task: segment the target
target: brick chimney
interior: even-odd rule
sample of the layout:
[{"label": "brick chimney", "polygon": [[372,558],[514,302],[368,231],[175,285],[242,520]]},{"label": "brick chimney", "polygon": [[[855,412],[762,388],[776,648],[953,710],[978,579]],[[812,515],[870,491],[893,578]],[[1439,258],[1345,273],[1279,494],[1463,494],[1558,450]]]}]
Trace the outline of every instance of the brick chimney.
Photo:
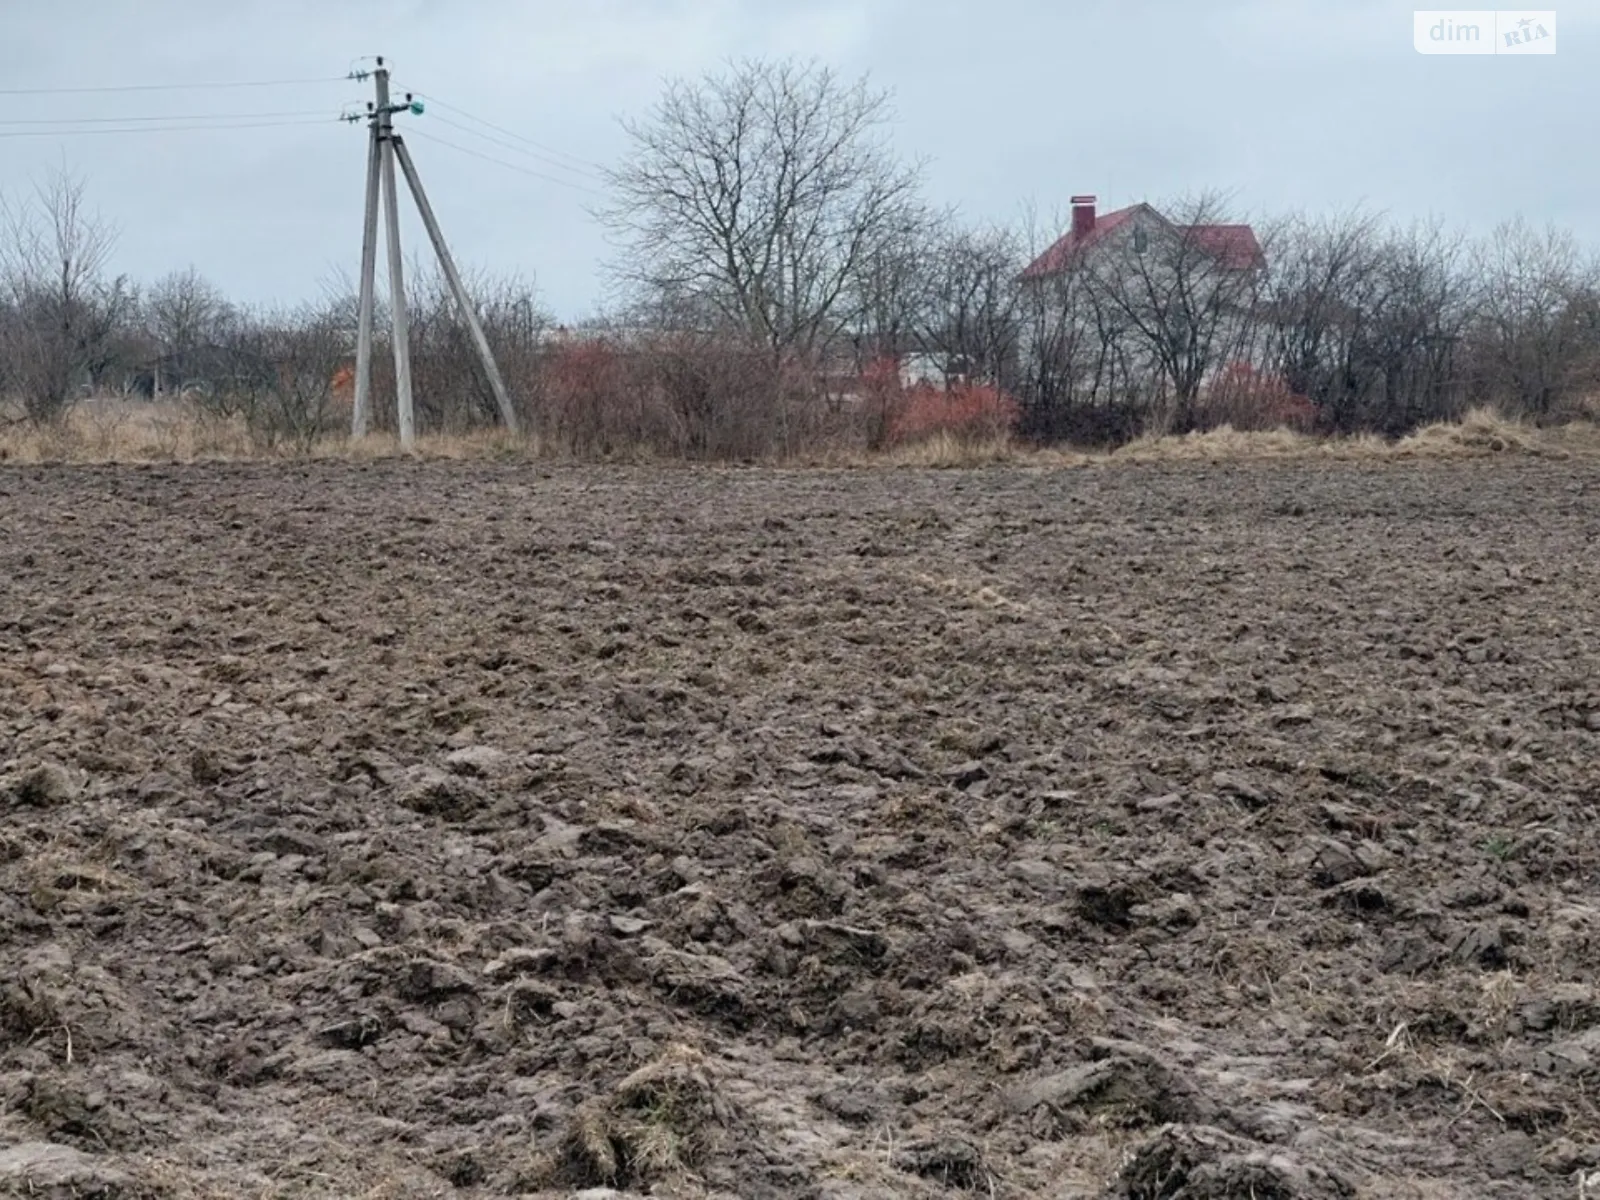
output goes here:
[{"label": "brick chimney", "polygon": [[1082,239],[1094,229],[1096,221],[1096,197],[1092,195],[1076,195],[1071,197],[1072,213],[1072,232],[1075,238]]}]

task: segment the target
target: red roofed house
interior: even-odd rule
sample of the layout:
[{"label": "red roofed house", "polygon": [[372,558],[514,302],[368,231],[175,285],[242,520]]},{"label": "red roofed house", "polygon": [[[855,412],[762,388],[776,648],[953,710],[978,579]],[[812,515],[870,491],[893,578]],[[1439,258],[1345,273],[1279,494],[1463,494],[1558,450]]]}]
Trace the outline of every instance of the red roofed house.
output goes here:
[{"label": "red roofed house", "polygon": [[1170,396],[1180,420],[1192,419],[1202,395],[1223,370],[1249,365],[1255,356],[1252,314],[1266,260],[1253,229],[1247,224],[1177,224],[1144,202],[1099,215],[1094,195],[1072,196],[1072,227],[1022,271],[1020,281],[1035,288],[1060,285],[1060,299],[1045,302],[1050,322],[1032,332],[1046,356],[1065,346],[1068,357],[1054,366],[1056,387],[1063,388],[1068,402],[1126,402],[1136,393],[1163,407]]},{"label": "red roofed house", "polygon": [[1096,197],[1092,195],[1072,196],[1072,227],[1022,272],[1023,280],[1037,280],[1056,276],[1083,264],[1088,257],[1122,246],[1136,254],[1143,254],[1152,240],[1176,238],[1211,254],[1224,269],[1246,271],[1265,267],[1265,257],[1252,228],[1246,224],[1218,224],[1176,225],[1144,202],[1101,215],[1096,213]]}]

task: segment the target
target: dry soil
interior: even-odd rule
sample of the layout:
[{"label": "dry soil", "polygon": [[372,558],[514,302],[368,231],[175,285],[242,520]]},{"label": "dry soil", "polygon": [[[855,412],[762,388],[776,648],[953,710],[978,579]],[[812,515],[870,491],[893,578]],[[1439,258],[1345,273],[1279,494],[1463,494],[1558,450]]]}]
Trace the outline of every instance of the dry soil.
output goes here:
[{"label": "dry soil", "polygon": [[592,469],[398,462],[0,469],[0,1194],[64,1197],[612,1195],[829,1198],[981,1196],[1169,1200],[1576,1196],[1580,1173],[1600,1168],[1600,842],[1600,475],[1592,464],[1519,459],[1456,463],[1295,463],[954,472]]}]

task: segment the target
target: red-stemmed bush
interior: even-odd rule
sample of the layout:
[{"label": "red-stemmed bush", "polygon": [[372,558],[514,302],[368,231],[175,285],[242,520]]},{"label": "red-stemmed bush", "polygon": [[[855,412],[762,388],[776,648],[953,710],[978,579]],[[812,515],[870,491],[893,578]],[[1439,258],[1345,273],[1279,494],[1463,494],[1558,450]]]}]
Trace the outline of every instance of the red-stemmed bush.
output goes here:
[{"label": "red-stemmed bush", "polygon": [[1291,390],[1281,375],[1262,371],[1245,361],[1235,361],[1222,368],[1202,396],[1198,406],[1196,426],[1204,429],[1227,425],[1239,430],[1264,430],[1282,427],[1309,433],[1317,423],[1317,408],[1310,399]]}]

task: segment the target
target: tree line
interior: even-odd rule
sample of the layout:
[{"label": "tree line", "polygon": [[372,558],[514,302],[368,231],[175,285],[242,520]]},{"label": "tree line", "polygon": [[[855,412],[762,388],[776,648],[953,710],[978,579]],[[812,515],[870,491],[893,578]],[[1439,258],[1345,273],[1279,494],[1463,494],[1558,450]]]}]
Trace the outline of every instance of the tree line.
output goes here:
[{"label": "tree line", "polygon": [[[550,444],[583,455],[646,448],[700,458],[800,453],[824,443],[878,444],[939,422],[901,420],[909,404],[963,414],[1037,442],[1115,443],[1152,432],[1289,424],[1315,432],[1397,434],[1485,402],[1539,422],[1592,414],[1600,388],[1600,260],[1568,233],[1515,220],[1473,239],[1433,221],[1401,225],[1368,212],[1254,218],[1260,262],[1228,262],[1204,231],[1244,223],[1224,196],[1208,192],[1157,204],[1135,234],[1043,272],[1028,270],[1071,223],[1068,215],[977,226],[925,199],[922,166],[896,153],[889,94],[811,63],[748,61],[668,86],[653,110],[624,122],[629,150],[607,173],[610,200],[597,213],[619,251],[608,269],[612,316],[559,338],[525,279],[482,272],[470,282],[488,337],[530,430]],[[353,289],[340,280],[322,300],[284,311],[239,307],[191,268],[142,287],[111,270],[115,236],[89,207],[84,181],[59,173],[28,194],[0,197],[0,396],[18,421],[56,422],[86,395],[172,396],[210,415],[242,422],[263,440],[308,443],[342,429],[356,321]],[[493,422],[496,410],[444,281],[418,271],[410,282],[413,369],[420,427],[451,431]],[[374,357],[380,427],[390,359],[381,338]]]}]

